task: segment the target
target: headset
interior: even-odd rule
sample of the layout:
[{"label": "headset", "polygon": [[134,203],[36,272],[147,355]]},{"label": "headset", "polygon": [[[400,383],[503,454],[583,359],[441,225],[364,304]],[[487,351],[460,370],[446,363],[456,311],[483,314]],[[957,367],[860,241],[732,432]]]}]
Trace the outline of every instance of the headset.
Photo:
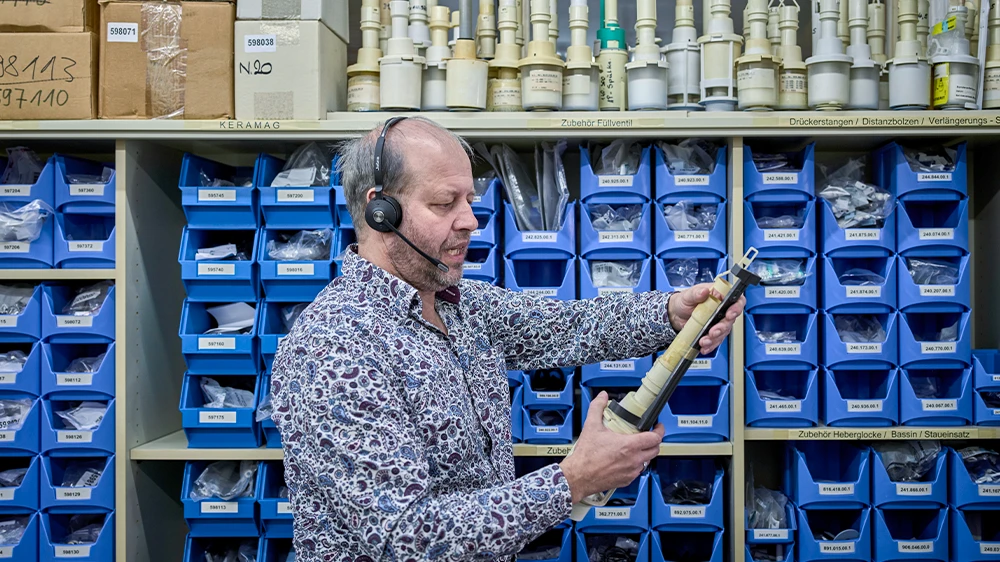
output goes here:
[{"label": "headset", "polygon": [[392,232],[400,238],[421,256],[443,272],[448,273],[449,267],[440,261],[432,257],[420,249],[403,234],[398,229],[402,221],[402,209],[398,201],[394,197],[383,194],[383,180],[382,161],[384,147],[389,128],[408,117],[402,116],[396,116],[386,121],[376,142],[374,158],[374,169],[375,197],[367,203],[365,211],[365,220],[367,225],[376,231],[385,233]]}]

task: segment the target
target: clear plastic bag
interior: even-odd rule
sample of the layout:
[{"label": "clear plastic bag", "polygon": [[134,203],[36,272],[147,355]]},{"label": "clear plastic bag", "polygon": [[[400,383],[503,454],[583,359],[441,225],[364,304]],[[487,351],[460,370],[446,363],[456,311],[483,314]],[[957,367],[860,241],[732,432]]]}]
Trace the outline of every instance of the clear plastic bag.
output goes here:
[{"label": "clear plastic bag", "polygon": [[692,139],[688,138],[676,144],[661,141],[657,143],[663,154],[668,169],[672,175],[706,175],[714,172],[717,153],[720,148],[719,145],[702,139]]},{"label": "clear plastic bag", "polygon": [[675,204],[664,205],[664,215],[670,229],[674,231],[700,231],[711,230],[716,226],[718,205],[710,204],[696,204],[689,201],[681,201]]},{"label": "clear plastic bag", "polygon": [[920,399],[929,399],[942,397],[939,393],[938,380],[937,376],[918,376],[914,374],[910,376],[910,383],[916,397]]},{"label": "clear plastic bag", "polygon": [[91,431],[99,427],[108,408],[107,404],[101,402],[89,401],[83,401],[77,406],[69,410],[57,411],[56,414],[63,420],[66,427],[70,427],[79,431]]},{"label": "clear plastic bag", "polygon": [[747,529],[785,529],[789,528],[786,512],[788,499],[783,493],[760,486],[753,488],[747,487],[752,491],[747,503],[750,507],[748,515]]},{"label": "clear plastic bag", "polygon": [[484,195],[493,181],[497,176],[495,171],[491,169],[482,171],[481,173],[475,175],[474,180],[474,191],[475,195],[480,196]]},{"label": "clear plastic bag", "polygon": [[635,287],[640,279],[642,262],[638,260],[622,261],[596,261],[590,261],[591,275],[594,287]]},{"label": "clear plastic bag", "polygon": [[711,499],[711,483],[687,479],[681,479],[665,485],[662,489],[662,494],[664,502],[668,504],[685,505],[704,505],[710,503]]},{"label": "clear plastic bag", "polygon": [[938,441],[928,440],[924,441],[893,441],[876,443],[872,446],[880,455],[891,482],[900,482],[921,481],[934,467],[943,449]]},{"label": "clear plastic bag", "polygon": [[958,320],[953,324],[943,328],[938,332],[936,341],[945,342],[952,342],[957,341],[958,335]]},{"label": "clear plastic bag", "polygon": [[30,149],[18,146],[6,149],[7,159],[7,164],[0,180],[0,184],[7,185],[28,185],[36,183],[46,163],[41,159]]},{"label": "clear plastic bag", "polygon": [[633,175],[637,173],[640,163],[642,152],[642,145],[630,139],[618,139],[606,146],[596,145],[588,147],[593,171],[595,175]]},{"label": "clear plastic bag", "polygon": [[98,371],[107,353],[103,353],[96,357],[86,357],[74,359],[66,368],[64,372],[67,373],[94,373]]},{"label": "clear plastic bag", "polygon": [[8,515],[0,516],[0,545],[18,545],[27,527],[29,520],[29,516]]},{"label": "clear plastic bag", "polygon": [[286,500],[290,499],[289,496],[289,488],[286,486],[280,486],[278,495],[279,499],[286,499]]},{"label": "clear plastic bag", "polygon": [[20,486],[29,468],[25,467],[23,468],[17,468],[5,470],[0,473],[0,488],[16,487]]},{"label": "clear plastic bag", "polygon": [[596,204],[588,206],[593,228],[598,231],[634,231],[638,228],[642,215],[643,209],[642,205],[618,205]]},{"label": "clear plastic bag", "polygon": [[531,415],[531,423],[537,426],[553,426],[562,425],[566,419],[566,412],[559,410],[534,410]]},{"label": "clear plastic bag", "polygon": [[788,155],[783,153],[753,153],[752,158],[755,166],[759,172],[798,171],[801,169],[794,165]]},{"label": "clear plastic bag", "polygon": [[254,304],[239,302],[208,307],[207,311],[215,321],[216,327],[211,328],[205,332],[206,335],[217,334],[246,334],[252,331],[257,312]]},{"label": "clear plastic bag", "polygon": [[710,282],[714,281],[714,273],[709,267],[699,268],[698,258],[681,258],[666,262],[665,267],[665,271],[668,282],[672,287],[679,288],[683,288],[690,287],[696,284]]},{"label": "clear plastic bag", "polygon": [[555,143],[543,143],[536,147],[536,166],[540,157],[543,165],[536,169],[540,191],[544,229],[548,231],[557,231],[561,229],[563,217],[569,198],[569,191],[562,160],[562,156],[567,144],[563,139]]},{"label": "clear plastic bag", "polygon": [[803,227],[805,218],[805,209],[799,209],[794,215],[786,214],[775,216],[764,215],[756,217],[757,226],[762,229],[798,229]]},{"label": "clear plastic bag", "polygon": [[92,544],[97,542],[104,523],[104,516],[99,514],[72,515],[68,526],[69,532],[63,540],[62,544],[72,545],[83,544]]},{"label": "clear plastic bag", "polygon": [[299,303],[297,304],[284,306],[281,310],[281,316],[284,329],[286,334],[291,331],[292,328],[297,319],[309,304],[310,303]]},{"label": "clear plastic bag", "polygon": [[868,315],[837,315],[834,319],[835,328],[842,342],[849,343],[860,343],[885,342],[887,335],[883,327],[876,316]]},{"label": "clear plastic bag", "polygon": [[0,285],[0,316],[10,315],[15,316],[22,314],[28,304],[36,288],[28,285]]},{"label": "clear plastic bag", "polygon": [[195,261],[202,261],[206,260],[219,261],[249,261],[250,259],[245,251],[239,250],[236,244],[231,243],[208,248],[199,248],[196,250]]},{"label": "clear plastic bag", "polygon": [[22,351],[14,350],[0,354],[0,373],[19,373],[23,368],[27,360],[27,356]]},{"label": "clear plastic bag", "polygon": [[33,242],[39,239],[45,222],[53,215],[54,211],[48,204],[40,200],[34,200],[26,204],[6,202],[0,202],[0,242]]},{"label": "clear plastic bag", "polygon": [[111,167],[104,166],[101,175],[85,174],[66,174],[65,178],[68,184],[106,184],[111,181],[114,171]]},{"label": "clear plastic bag", "polygon": [[958,267],[948,262],[931,258],[906,258],[907,266],[915,284],[920,285],[957,285],[959,274]]},{"label": "clear plastic bag", "polygon": [[255,412],[255,420],[258,422],[262,422],[271,418],[273,411],[273,407],[271,398],[272,396],[271,392],[267,392],[261,400]]},{"label": "clear plastic bag", "polygon": [[99,312],[110,290],[115,284],[110,281],[102,281],[93,285],[81,288],[76,291],[72,300],[65,305],[61,311],[63,315],[84,316],[91,316]]},{"label": "clear plastic bag", "polygon": [[203,170],[199,172],[199,179],[202,187],[253,187],[252,178],[232,178],[230,179],[214,178],[209,177]]},{"label": "clear plastic bag", "polygon": [[967,470],[977,485],[984,484],[1000,484],[1000,456],[996,451],[979,447],[966,447],[958,451]]},{"label": "clear plastic bag", "polygon": [[490,151],[494,161],[500,169],[507,198],[513,208],[518,229],[522,231],[544,230],[544,221],[541,208],[542,204],[538,189],[526,165],[513,149],[506,145],[502,144],[493,146]]},{"label": "clear plastic bag", "polygon": [[268,242],[267,247],[268,254],[271,259],[279,261],[324,261],[329,259],[332,236],[332,230],[327,229],[319,230],[303,230],[290,235],[286,233],[279,234],[279,238]]},{"label": "clear plastic bag", "polygon": [[516,555],[516,560],[521,561],[553,560],[559,558],[561,551],[561,545],[547,545],[533,548],[530,544]]},{"label": "clear plastic bag", "polygon": [[797,331],[781,331],[775,332],[761,331],[757,331],[757,335],[760,340],[767,343],[793,343],[797,341]]},{"label": "clear plastic bag", "polygon": [[566,374],[560,369],[538,369],[530,372],[530,386],[532,390],[542,392],[562,392],[566,387]]},{"label": "clear plastic bag", "polygon": [[291,186],[298,187],[324,187],[330,185],[330,178],[333,155],[330,151],[317,143],[313,142],[298,147],[288,158],[282,170],[271,182],[271,187],[287,187]]},{"label": "clear plastic bag", "polygon": [[0,431],[16,431],[20,429],[25,418],[31,409],[32,403],[32,399],[0,399]]},{"label": "clear plastic bag", "polygon": [[806,272],[806,259],[786,259],[778,258],[776,259],[756,259],[751,266],[751,271],[761,278],[760,284],[766,286],[779,286],[802,285],[810,274]]},{"label": "clear plastic bag", "polygon": [[241,460],[243,461],[217,461],[208,465],[197,478],[190,492],[190,498],[196,501],[201,501],[211,498],[218,498],[224,501],[229,501],[235,498],[252,496],[254,481],[258,467],[258,461]]},{"label": "clear plastic bag", "polygon": [[874,271],[862,268],[851,268],[840,274],[838,278],[841,284],[847,286],[873,286],[885,284],[885,278]]},{"label": "clear plastic bag", "polygon": [[951,148],[945,147],[940,147],[935,149],[919,150],[903,148],[903,154],[912,171],[917,172],[937,173],[944,172],[953,172],[955,168],[955,163],[957,159],[957,151]]},{"label": "clear plastic bag", "polygon": [[603,535],[594,535],[586,537],[587,555],[590,562],[633,562],[637,559],[639,552],[638,542],[625,536]]},{"label": "clear plastic bag", "polygon": [[105,464],[103,460],[89,460],[85,461],[77,460],[73,460],[68,463],[61,485],[64,487],[93,487],[97,485],[104,470]]},{"label": "clear plastic bag", "polygon": [[204,400],[204,408],[216,409],[225,408],[252,408],[254,403],[254,396],[253,392],[242,389],[230,387],[223,387],[214,379],[210,377],[201,377],[200,386]]},{"label": "clear plastic bag", "polygon": [[841,229],[862,227],[881,228],[895,206],[895,201],[891,193],[877,186],[864,182],[864,159],[852,159],[826,179],[817,195],[827,201]]}]

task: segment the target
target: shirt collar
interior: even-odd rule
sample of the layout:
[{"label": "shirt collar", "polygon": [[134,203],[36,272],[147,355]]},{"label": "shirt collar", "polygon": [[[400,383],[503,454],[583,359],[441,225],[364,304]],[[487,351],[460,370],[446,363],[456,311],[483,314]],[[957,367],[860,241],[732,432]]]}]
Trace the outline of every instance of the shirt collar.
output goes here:
[{"label": "shirt collar", "polygon": [[[396,314],[402,317],[406,317],[415,309],[420,311],[420,300],[417,290],[411,285],[360,256],[357,252],[357,244],[351,244],[345,253],[342,269],[344,277],[366,286],[366,294],[384,304]],[[456,306],[460,303],[460,291],[458,286],[451,286],[435,294],[437,298]]]}]

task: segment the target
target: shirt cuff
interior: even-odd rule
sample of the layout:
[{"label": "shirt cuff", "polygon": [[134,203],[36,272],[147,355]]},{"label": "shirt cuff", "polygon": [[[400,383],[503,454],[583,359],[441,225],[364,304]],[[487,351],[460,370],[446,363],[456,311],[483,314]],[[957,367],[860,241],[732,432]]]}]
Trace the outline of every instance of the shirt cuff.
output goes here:
[{"label": "shirt cuff", "polygon": [[666,312],[666,318],[667,336],[669,339],[670,343],[672,343],[678,334],[672,324],[670,317],[670,309],[669,307],[670,299],[678,293],[675,291],[667,294],[667,298],[665,306]]}]

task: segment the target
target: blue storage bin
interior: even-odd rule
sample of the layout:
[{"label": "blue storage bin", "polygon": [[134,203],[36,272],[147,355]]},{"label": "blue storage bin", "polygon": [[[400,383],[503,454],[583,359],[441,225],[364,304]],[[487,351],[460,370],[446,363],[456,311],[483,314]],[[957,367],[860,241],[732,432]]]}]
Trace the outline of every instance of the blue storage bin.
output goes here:
[{"label": "blue storage bin", "polygon": [[[259,192],[253,183],[256,173],[253,167],[233,167],[187,153],[183,158],[179,182],[179,186],[182,192],[182,206],[189,226],[199,229],[254,229],[260,227]],[[203,187],[201,177],[202,172],[213,180],[218,179],[232,182],[236,186],[220,187]],[[252,186],[241,187],[248,181]]]},{"label": "blue storage bin", "polygon": [[706,196],[692,196],[682,201],[699,205],[715,205],[717,219],[713,228],[709,230],[671,230],[665,216],[665,206],[679,204],[681,201],[670,201],[659,203],[653,211],[653,216],[655,247],[655,255],[660,258],[686,257],[707,258],[719,258],[727,255],[727,225],[728,221],[727,202]]},{"label": "blue storage bin", "polygon": [[344,193],[344,189],[342,185],[334,185],[333,188],[335,196],[335,209],[338,223],[341,228],[348,228],[353,229],[354,225],[346,200]]},{"label": "blue storage bin", "polygon": [[[815,200],[794,201],[783,198],[775,200],[771,198],[783,196],[765,194],[753,199],[748,198],[744,203],[744,243],[746,247],[754,247],[760,250],[773,250],[790,257],[809,257],[817,253],[816,236],[816,204]],[[759,220],[763,218],[771,219],[789,215],[795,216],[799,214],[803,215],[803,225],[798,228],[761,228]]]},{"label": "blue storage bin", "polygon": [[955,146],[956,156],[953,170],[949,172],[918,172],[913,170],[906,159],[901,145],[894,142],[879,149],[875,161],[877,169],[882,185],[888,186],[895,196],[904,200],[916,197],[933,197],[939,199],[956,199],[967,196],[968,180],[966,150],[966,143],[961,143]]},{"label": "blue storage bin", "polygon": [[245,334],[221,334],[205,335],[206,331],[217,325],[206,309],[216,305],[208,303],[185,301],[182,310],[179,334],[182,341],[182,350],[189,374],[206,375],[249,374],[256,375],[259,370],[259,342],[257,336],[259,326],[255,324],[250,332]]},{"label": "blue storage bin", "polygon": [[313,178],[304,177],[295,179],[303,184],[299,186],[271,187],[272,182],[285,166],[286,161],[263,153],[257,159],[255,184],[260,191],[260,205],[266,227],[274,229],[306,229],[333,228],[337,226],[337,218],[335,210],[335,196],[332,186],[340,181],[336,170],[337,156],[331,164],[329,186],[312,186]]},{"label": "blue storage bin", "polygon": [[37,239],[30,242],[6,241],[0,242],[0,269],[51,269],[54,265],[54,225],[56,217],[50,214],[44,221]]},{"label": "blue storage bin", "polygon": [[[42,472],[42,477],[40,485],[40,508],[48,513],[93,513],[115,511],[115,455],[108,456],[92,457],[57,457],[39,456]],[[74,461],[92,462],[95,468],[103,465],[102,472],[93,482],[92,486],[78,486],[66,487],[62,486],[67,470]]]},{"label": "blue storage bin", "polygon": [[[973,423],[978,426],[1000,426],[1000,408],[996,407],[996,395],[1000,394],[996,391],[989,391],[975,390],[973,393],[974,399]],[[990,400],[987,400],[987,395],[989,395]],[[994,406],[991,406],[991,401]]]},{"label": "blue storage bin", "polygon": [[785,516],[787,524],[787,528],[750,528],[746,510],[744,510],[744,525],[746,530],[745,541],[748,545],[788,545],[788,549],[792,549],[795,539],[795,533],[797,529],[797,512],[795,507],[792,502],[788,501],[785,505]]},{"label": "blue storage bin", "polygon": [[[926,370],[904,369],[901,376],[900,387],[900,425],[929,426],[963,426],[972,424],[973,414],[973,395],[971,375],[971,369],[940,369]],[[943,396],[927,399],[918,399],[912,377],[926,377],[932,377],[938,390]]]},{"label": "blue storage bin", "polygon": [[[0,184],[0,203],[25,204],[37,199],[41,200],[54,208],[56,207],[54,192],[56,166],[53,158],[48,158],[45,163],[36,181],[32,184]],[[7,167],[7,158],[0,158],[0,176]]]},{"label": "blue storage bin", "polygon": [[[995,512],[971,511],[961,511],[952,507],[949,510],[950,544],[953,560],[964,562],[987,562],[1000,560],[1000,518],[995,517]],[[969,528],[977,528],[979,540],[974,537]]]},{"label": "blue storage bin", "polygon": [[[651,198],[651,156],[652,146],[647,146],[642,149],[638,168],[636,173],[632,175],[595,175],[592,165],[591,147],[585,143],[580,145],[580,200],[586,203],[647,203]],[[594,154],[593,158],[600,160],[601,154]],[[594,148],[605,148],[597,144]]]},{"label": "blue storage bin", "polygon": [[34,342],[42,338],[41,320],[42,316],[42,285],[36,285],[27,304],[19,315],[0,315],[0,343]]},{"label": "blue storage bin", "polygon": [[523,549],[518,554],[519,557],[531,553],[544,552],[554,548],[558,547],[558,554],[548,558],[543,558],[533,557],[530,559],[540,562],[573,562],[572,545],[573,529],[570,527],[557,527],[547,531],[531,542]]},{"label": "blue storage bin", "polygon": [[885,218],[881,227],[876,226],[843,228],[839,225],[829,202],[820,198],[817,201],[819,220],[819,241],[821,253],[829,257],[869,257],[890,256],[896,252],[896,212],[892,212]]},{"label": "blue storage bin", "polygon": [[[899,361],[901,367],[936,368],[968,368],[971,364],[971,330],[969,325],[970,313],[966,311],[961,313],[954,312],[944,313],[928,313],[906,312],[900,313],[899,328]],[[942,329],[957,325],[958,335],[955,341],[935,341]]]},{"label": "blue storage bin", "polygon": [[508,382],[510,387],[515,387],[520,386],[522,382],[523,374],[521,371],[512,370],[508,370],[507,373]]},{"label": "blue storage bin", "polygon": [[[61,399],[84,399],[104,397],[109,398],[115,396],[116,343],[108,344],[41,344],[41,357],[40,386],[41,394],[47,397],[57,396]],[[67,372],[73,361],[83,358],[98,358],[101,354],[105,355],[94,372]]]},{"label": "blue storage bin", "polygon": [[[661,457],[656,459],[650,475],[652,482],[650,502],[651,506],[652,524],[651,528],[660,531],[711,532],[722,531],[726,526],[725,513],[724,471],[712,457],[682,458]],[[671,488],[680,481],[697,482],[707,485],[710,490],[710,501],[706,504],[682,504],[668,503],[664,495],[664,491],[670,492]]]},{"label": "blue storage bin", "polygon": [[651,562],[650,553],[650,533],[616,533],[612,534],[592,533],[585,533],[578,531],[574,531],[576,547],[575,552],[575,562],[591,562],[588,553],[591,547],[600,548],[606,545],[613,545],[620,539],[629,539],[638,545],[638,554],[632,562]]},{"label": "blue storage bin", "polygon": [[977,484],[964,463],[961,455],[957,449],[948,449],[948,488],[949,506],[961,510],[986,510],[991,511],[990,517],[1000,522],[1000,518],[995,517],[996,511],[1000,509],[1000,484]]},{"label": "blue storage bin", "polygon": [[711,442],[728,441],[730,434],[730,385],[688,385],[682,381],[682,385],[677,388],[663,409],[658,419],[666,428],[664,442]]},{"label": "blue storage bin", "polygon": [[987,389],[991,389],[1000,390],[1000,351],[994,350],[981,349],[972,351],[973,358],[974,388],[978,390]]},{"label": "blue storage bin", "polygon": [[[803,427],[813,427],[819,424],[819,388],[816,368],[809,370],[783,370],[779,371],[759,370],[745,370],[746,388],[746,424],[750,427],[772,427],[776,428]],[[788,396],[794,398],[785,400],[767,399],[761,396],[761,390],[781,390],[783,396]]]},{"label": "blue storage bin", "polygon": [[470,235],[469,248],[492,248],[499,244],[500,238],[498,224],[497,214],[484,213],[474,214],[478,222],[478,226]]},{"label": "blue storage bin", "polygon": [[[522,407],[521,412],[522,416],[521,437],[523,442],[531,444],[567,444],[572,442],[574,434],[574,425],[573,421],[574,413],[573,408],[567,409],[548,410],[547,408],[530,409]],[[561,423],[535,423],[532,418],[533,414],[538,411],[544,411],[561,416],[563,419]]]},{"label": "blue storage bin", "polygon": [[284,323],[284,309],[288,307],[295,307],[301,305],[308,305],[308,303],[295,303],[268,301],[262,301],[259,305],[258,329],[261,355],[264,363],[265,372],[270,373],[276,352],[281,341],[289,332]]},{"label": "blue storage bin", "polygon": [[[823,364],[828,368],[883,369],[896,365],[899,354],[896,326],[899,320],[897,312],[883,314],[820,314],[823,330]],[[837,331],[837,322],[852,323],[856,321],[877,321],[885,333],[885,341],[845,342],[842,335]]]},{"label": "blue storage bin", "polygon": [[937,510],[948,506],[947,477],[947,465],[948,449],[943,449],[936,460],[933,468],[919,481],[896,482],[891,480],[878,449],[873,449],[871,462],[872,478],[872,505],[881,509],[916,510]]},{"label": "blue storage bin", "polygon": [[900,511],[875,509],[875,530],[873,547],[875,551],[875,560],[882,562],[894,562],[898,560],[941,561],[949,562],[947,509],[921,510],[912,510]]},{"label": "blue storage bin", "polygon": [[578,260],[574,258],[568,259],[505,259],[504,286],[513,291],[522,292],[533,296],[548,297],[560,300],[573,300],[577,298],[576,285],[576,277]]},{"label": "blue storage bin", "polygon": [[[589,299],[609,294],[622,292],[633,293],[647,292],[651,290],[652,284],[651,259],[633,260],[580,259],[580,299]],[[609,269],[616,266],[607,264],[608,261],[614,261],[624,268],[638,267],[640,271],[638,283],[632,287],[626,287],[608,286],[596,287],[593,278],[594,268],[608,267]]]},{"label": "blue storage bin", "polygon": [[[74,297],[73,286],[45,285],[42,289],[43,310],[42,315],[42,337],[49,343],[105,343],[115,340],[115,313],[116,293],[115,286],[110,288],[100,309],[91,316],[64,315],[62,311],[65,305],[71,303]],[[84,287],[88,286],[78,282],[74,287]]]},{"label": "blue storage bin", "polygon": [[[506,258],[544,260],[561,260],[572,258],[576,253],[576,202],[567,204],[563,218],[561,229],[557,231],[522,231],[518,228],[514,211],[510,203],[504,203],[504,254]],[[495,218],[490,218],[488,223],[484,226],[481,218],[480,223],[481,236],[476,236],[474,232],[470,246],[490,237],[490,231],[495,231],[495,226],[491,230],[490,225],[496,223]],[[499,237],[492,238],[498,241]]]},{"label": "blue storage bin", "polygon": [[[267,448],[281,448],[281,436],[271,416],[259,421]],[[262,375],[261,390],[261,399],[258,403],[258,408],[265,399],[269,399],[268,395],[271,393],[271,378],[270,374]]]},{"label": "blue storage bin", "polygon": [[[822,307],[829,312],[883,313],[891,311],[896,308],[897,298],[897,260],[891,256],[877,258],[821,258],[823,276]],[[883,278],[882,283],[866,285],[857,284],[868,278],[854,274],[854,270],[867,270]]]},{"label": "blue storage bin", "polygon": [[[803,441],[788,445],[786,454],[787,470],[784,485],[786,495],[802,510],[813,509],[830,510],[857,509],[868,505],[870,501],[870,489],[869,448],[842,441]],[[800,537],[803,529],[800,518]]]},{"label": "blue storage bin", "polygon": [[[770,562],[774,561],[781,562],[794,562],[794,558],[795,544],[757,544],[752,546],[748,544],[745,547],[744,562]],[[762,554],[755,555],[758,552]]]},{"label": "blue storage bin", "polygon": [[498,178],[494,178],[490,182],[485,191],[481,194],[474,194],[471,206],[475,215],[488,214],[494,214],[501,210],[501,194],[504,189],[503,183]]},{"label": "blue storage bin", "polygon": [[599,533],[634,533],[647,531],[650,527],[650,474],[646,470],[626,487],[616,489],[607,505],[603,507],[591,507],[583,519],[575,523],[576,530],[580,532]]},{"label": "blue storage bin", "polygon": [[[257,537],[259,533],[258,524],[259,520],[256,508],[258,481],[261,476],[261,470],[258,464],[254,482],[251,487],[251,495],[247,497],[240,497],[225,501],[215,497],[200,501],[193,500],[190,495],[199,476],[212,461],[189,461],[185,466],[181,494],[185,520],[190,530],[191,537]],[[230,461],[239,464],[240,461]]]},{"label": "blue storage bin", "polygon": [[[750,268],[757,274],[763,273],[762,279],[779,279],[782,271],[789,267],[800,267],[806,276],[798,280],[798,284],[774,284],[767,282],[748,287],[746,291],[746,310],[753,310],[766,305],[781,306],[783,311],[796,309],[806,312],[811,312],[819,309],[819,287],[820,283],[816,257],[790,257],[774,256],[772,252],[761,252]],[[798,262],[794,266],[791,262]]]},{"label": "blue storage bin", "polygon": [[246,376],[222,376],[214,379],[223,387],[236,385],[237,388],[253,391],[254,399],[248,407],[206,408],[201,383],[202,376],[185,376],[182,384],[179,408],[182,418],[182,426],[187,439],[189,448],[256,448],[261,446],[261,426],[255,421],[256,408],[262,396],[260,377]]},{"label": "blue storage bin", "polygon": [[[7,456],[4,450],[4,454],[0,454],[0,472],[13,469],[28,468],[19,486],[15,487],[0,487],[0,519],[11,513],[19,513],[35,511],[39,509],[39,505],[41,474],[41,456]],[[0,546],[1,554],[3,546]]]},{"label": "blue storage bin", "polygon": [[260,553],[257,558],[258,562],[282,562],[287,560],[290,552],[294,552],[294,547],[291,539],[275,538],[270,538],[266,536],[261,538],[260,547]]},{"label": "blue storage bin", "polygon": [[821,369],[822,391],[822,419],[827,426],[836,427],[889,427],[899,424],[899,370],[894,368],[879,370],[870,369],[858,370],[833,370]]},{"label": "blue storage bin", "polygon": [[617,361],[606,361],[582,366],[580,384],[594,387],[609,386],[627,386],[638,385],[641,380],[652,367],[653,361],[653,356],[647,356]]},{"label": "blue storage bin", "polygon": [[[55,165],[55,174],[53,175],[55,208],[59,213],[79,213],[115,215],[116,175],[113,163],[101,163],[63,155],[55,154],[50,161]],[[69,183],[68,179],[71,175],[75,176],[84,175],[94,177],[93,181],[82,183]],[[111,172],[107,181],[103,181],[104,169],[109,168]]]},{"label": "blue storage bin", "polygon": [[754,150],[748,145],[744,145],[743,169],[744,187],[744,193],[748,196],[758,193],[775,191],[786,192],[786,196],[790,199],[797,197],[801,200],[812,198],[815,188],[815,143],[810,143],[800,151],[783,153],[793,171],[760,171],[753,158]]},{"label": "blue storage bin", "polygon": [[722,199],[728,198],[727,149],[725,145],[719,146],[716,152],[714,169],[708,174],[672,174],[665,160],[662,149],[658,145],[654,145],[656,158],[655,163],[655,198],[657,202],[662,202],[669,198],[683,197],[687,194],[710,194]]},{"label": "blue storage bin", "polygon": [[[185,227],[182,234],[178,260],[181,265],[181,276],[187,296],[191,301],[208,302],[232,302],[257,300],[260,296],[260,274],[257,262],[260,230],[225,231],[201,230]],[[249,259],[238,261],[232,259],[216,260],[196,260],[196,255],[199,248],[210,248],[225,244],[233,244]]]},{"label": "blue storage bin", "polygon": [[256,484],[256,495],[260,510],[260,520],[264,536],[272,538],[284,538],[291,539],[293,535],[292,523],[293,519],[291,507],[289,499],[280,497],[281,488],[285,486],[284,469],[282,461],[274,461],[270,462],[262,462],[259,468],[261,473]]},{"label": "blue storage bin", "polygon": [[[818,359],[819,335],[817,313],[802,313],[794,309],[787,310],[782,307],[769,307],[766,312],[745,313],[746,366],[754,369],[795,368],[811,368],[819,365]],[[758,335],[758,330],[768,333],[795,331],[797,336],[793,343],[764,342]]]},{"label": "blue storage bin", "polygon": [[693,532],[667,531],[652,531],[650,535],[650,562],[669,562],[681,560],[705,562],[723,562],[725,550],[723,546],[723,532]]},{"label": "blue storage bin", "polygon": [[115,265],[115,253],[116,241],[115,220],[113,215],[104,216],[91,214],[57,214],[55,218],[55,233],[53,251],[55,266],[62,269],[113,269]]},{"label": "blue storage bin", "polygon": [[41,451],[53,456],[99,456],[116,453],[115,442],[115,399],[90,400],[107,404],[107,409],[98,427],[92,430],[76,430],[57,415],[57,412],[70,410],[79,405],[81,401],[41,400],[40,410],[42,420],[40,424],[41,440]]},{"label": "blue storage bin", "polygon": [[[815,562],[831,560],[859,562],[868,562],[872,561],[871,514],[871,508],[864,507],[859,509],[807,510],[799,508],[798,515],[797,561],[802,562]],[[838,533],[850,529],[857,533],[857,538],[850,540],[836,540],[830,541],[815,538],[825,532]]]},{"label": "blue storage bin", "polygon": [[528,408],[539,409],[568,409],[573,406],[574,394],[575,368],[569,368],[528,371],[523,373],[523,405]]},{"label": "blue storage bin", "polygon": [[40,514],[36,513],[21,513],[4,516],[0,516],[0,521],[6,521],[23,518],[27,520],[27,525],[17,544],[4,545],[0,545],[0,559],[7,559],[21,561],[29,561],[33,560],[38,561],[42,560],[39,550],[39,524]]},{"label": "blue storage bin", "polygon": [[[653,239],[652,232],[652,215],[657,209],[654,205],[646,204],[642,205],[641,217],[635,230],[598,230],[594,227],[591,212],[598,204],[581,204],[580,209],[580,256],[589,259],[645,259],[651,255]],[[609,205],[615,210],[625,206],[617,203]]]},{"label": "blue storage bin", "polygon": [[501,251],[496,247],[489,248],[470,248],[467,253],[465,262],[463,265],[463,277],[467,279],[478,280],[491,283],[500,276],[502,269],[501,258],[499,258]]},{"label": "blue storage bin", "polygon": [[[28,413],[23,419],[19,428],[11,428],[15,424],[10,423],[0,424],[0,456],[38,454],[40,451],[40,434],[42,411],[41,401],[35,399]],[[14,400],[19,400],[32,397],[25,395],[11,394],[3,397],[3,399]]]},{"label": "blue storage bin", "polygon": [[897,252],[907,256],[962,256],[970,251],[969,235],[968,199],[956,201],[899,201],[897,208]]},{"label": "blue storage bin", "polygon": [[313,300],[320,291],[326,287],[335,276],[333,260],[336,243],[336,231],[330,231],[330,253],[326,260],[306,261],[282,261],[271,259],[268,250],[268,244],[274,240],[278,240],[281,234],[294,235],[294,232],[263,229],[260,234],[259,248],[256,254],[260,271],[261,282],[266,299],[271,300],[299,302],[308,302]]},{"label": "blue storage bin", "polygon": [[114,524],[115,512],[89,514],[93,521],[80,521],[80,527],[87,523],[103,524],[96,542],[88,544],[68,544],[65,539],[71,532],[71,514],[52,514],[40,512],[38,517],[40,522],[38,547],[40,556],[40,562],[60,562],[70,557],[76,562],[105,562],[113,560],[115,555]]},{"label": "blue storage bin", "polygon": [[931,258],[936,262],[950,264],[958,269],[957,284],[917,284],[908,266],[909,260],[918,258],[899,257],[897,266],[898,274],[898,309],[907,311],[947,312],[957,310],[967,310],[971,308],[970,254],[966,254],[962,256]]},{"label": "blue storage bin", "polygon": [[335,268],[335,276],[339,276],[343,275],[343,255],[347,248],[357,242],[355,230],[351,228],[340,227],[335,237],[337,251],[333,255],[333,260]]},{"label": "blue storage bin", "polygon": [[35,397],[39,396],[41,391],[41,384],[42,344],[38,343],[4,344],[0,343],[0,355],[13,351],[20,351],[26,355],[26,360],[20,371],[6,371],[0,370],[0,393],[11,393],[26,394]]},{"label": "blue storage bin", "polygon": [[[211,552],[221,554],[231,551],[237,551],[243,542],[248,541],[252,546],[252,552],[256,555],[254,559],[260,562],[282,562],[275,558],[264,559],[265,552],[264,545],[268,540],[262,538],[252,537],[230,537],[224,534],[207,537],[200,537],[193,533],[189,533],[186,538],[183,562],[202,562],[208,559],[207,554]],[[269,552],[273,553],[277,551],[277,545],[273,545]],[[212,560],[222,558],[217,556]]]},{"label": "blue storage bin", "polygon": [[509,386],[509,393],[511,405],[511,428],[512,442],[517,443],[522,442],[523,430],[522,432],[523,422],[523,390],[521,386]]},{"label": "blue storage bin", "polygon": [[[675,271],[682,266],[673,263],[679,260],[684,260],[684,269],[696,265],[698,272],[697,282],[705,282],[708,277],[707,273],[711,272],[713,278],[727,271],[727,260],[725,256],[706,258],[685,257],[679,255],[664,259],[655,258],[656,265],[655,284],[656,290],[663,292],[674,292],[690,287],[686,279],[680,279],[680,273],[668,274],[672,267]],[[671,283],[672,279],[676,284]]]}]

